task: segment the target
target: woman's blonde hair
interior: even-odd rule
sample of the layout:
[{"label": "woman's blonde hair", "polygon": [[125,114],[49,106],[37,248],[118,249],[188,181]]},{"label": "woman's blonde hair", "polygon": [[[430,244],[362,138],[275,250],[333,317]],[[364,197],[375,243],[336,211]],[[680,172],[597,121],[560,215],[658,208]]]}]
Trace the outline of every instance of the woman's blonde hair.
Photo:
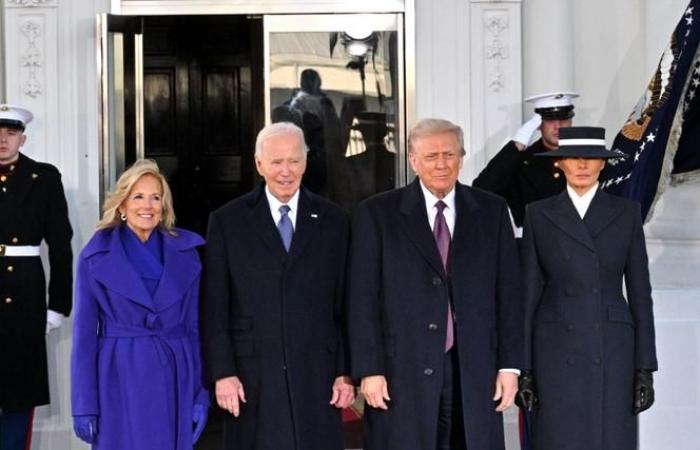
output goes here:
[{"label": "woman's blonde hair", "polygon": [[113,191],[109,193],[105,201],[102,209],[103,213],[101,220],[97,223],[97,229],[103,229],[117,226],[121,221],[119,208],[123,205],[137,181],[142,177],[148,175],[155,177],[160,183],[162,191],[162,217],[160,225],[163,229],[172,234],[172,229],[175,223],[172,194],[168,184],[165,178],[160,171],[156,161],[149,159],[139,159],[120,176]]}]

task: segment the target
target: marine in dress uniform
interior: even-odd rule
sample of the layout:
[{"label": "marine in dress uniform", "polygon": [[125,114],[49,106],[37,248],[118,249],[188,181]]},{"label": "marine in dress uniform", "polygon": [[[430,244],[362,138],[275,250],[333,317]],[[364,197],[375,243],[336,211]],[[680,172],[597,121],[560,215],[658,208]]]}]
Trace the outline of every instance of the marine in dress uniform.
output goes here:
[{"label": "marine in dress uniform", "polygon": [[[521,126],[510,141],[495,155],[473,182],[473,186],[497,194],[505,199],[510,209],[514,224],[518,228],[522,227],[526,205],[534,201],[543,199],[560,193],[565,187],[565,181],[555,162],[547,158],[535,158],[537,154],[558,148],[558,128],[571,126],[574,110],[573,99],[579,95],[572,92],[556,92],[529,97],[524,100],[533,104],[535,113],[531,119]],[[528,147],[532,134],[539,129],[543,136]]]},{"label": "marine in dress uniform", "polygon": [[[33,407],[49,403],[46,345],[46,334],[52,329],[60,326],[62,318],[68,315],[71,309],[72,269],[72,253],[70,243],[72,235],[60,173],[54,166],[32,160],[18,151],[26,140],[24,129],[34,116],[26,109],[0,104],[0,450],[20,450],[29,444]],[[48,311],[46,299],[46,280],[40,255],[40,245],[43,239],[49,248],[50,280],[48,286]]]}]

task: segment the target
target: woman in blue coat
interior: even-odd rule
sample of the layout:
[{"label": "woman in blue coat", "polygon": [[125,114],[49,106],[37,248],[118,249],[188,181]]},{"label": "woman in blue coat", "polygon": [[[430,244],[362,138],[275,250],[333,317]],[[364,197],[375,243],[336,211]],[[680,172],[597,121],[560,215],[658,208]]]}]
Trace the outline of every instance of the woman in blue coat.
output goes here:
[{"label": "woman in blue coat", "polygon": [[202,384],[198,326],[198,296],[201,267],[196,247],[203,244],[203,239],[196,234],[175,228],[171,192],[155,161],[139,160],[120,177],[114,191],[106,200],[98,230],[81,252],[77,268],[75,312],[72,359],[72,410],[76,435],[100,450],[190,450],[204,428],[209,404],[208,395]]},{"label": "woman in blue coat", "polygon": [[515,403],[531,412],[533,450],[635,450],[637,446],[637,414],[651,406],[654,398],[652,373],[657,369],[652,301],[645,242],[639,204],[607,194],[598,188],[598,177],[607,159],[625,155],[605,149],[604,128],[572,127],[559,130],[559,149],[546,153],[547,157],[559,158],[558,165],[566,176],[567,188],[561,194],[529,205],[525,218],[522,252],[525,296],[525,362]]}]

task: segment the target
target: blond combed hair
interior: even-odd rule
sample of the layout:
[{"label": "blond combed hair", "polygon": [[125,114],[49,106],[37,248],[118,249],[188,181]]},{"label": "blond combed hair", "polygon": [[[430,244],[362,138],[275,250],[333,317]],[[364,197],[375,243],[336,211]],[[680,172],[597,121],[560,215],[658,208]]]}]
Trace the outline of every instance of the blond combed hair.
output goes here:
[{"label": "blond combed hair", "polygon": [[175,214],[174,214],[172,193],[166,180],[155,161],[151,159],[139,159],[120,176],[113,190],[108,195],[102,208],[103,214],[101,219],[97,224],[97,229],[103,229],[117,226],[121,222],[119,208],[124,204],[134,186],[141,177],[149,175],[155,177],[160,183],[162,191],[162,219],[160,223],[160,227],[169,233],[174,234],[173,228],[175,223]]},{"label": "blond combed hair", "polygon": [[460,148],[462,156],[466,154],[466,150],[464,144],[464,134],[462,128],[448,120],[433,118],[427,118],[421,120],[414,125],[409,132],[408,137],[408,147],[409,153],[413,152],[415,142],[421,138],[427,136],[445,133],[450,133],[454,134]]}]

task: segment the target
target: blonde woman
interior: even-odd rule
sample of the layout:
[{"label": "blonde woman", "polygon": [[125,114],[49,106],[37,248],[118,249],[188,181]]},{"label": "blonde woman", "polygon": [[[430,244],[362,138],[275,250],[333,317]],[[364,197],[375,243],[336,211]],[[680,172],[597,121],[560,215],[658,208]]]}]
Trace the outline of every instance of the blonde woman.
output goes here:
[{"label": "blonde woman", "polygon": [[139,160],[120,177],[114,190],[104,204],[103,213],[95,234],[82,251],[78,261],[72,360],[72,410],[76,435],[99,450],[144,450],[163,449],[190,450],[204,428],[209,404],[208,397],[201,380],[198,323],[198,295],[201,267],[196,247],[203,244],[203,239],[194,233],[174,228],[175,219],[171,192],[156,163],[150,160]]}]

